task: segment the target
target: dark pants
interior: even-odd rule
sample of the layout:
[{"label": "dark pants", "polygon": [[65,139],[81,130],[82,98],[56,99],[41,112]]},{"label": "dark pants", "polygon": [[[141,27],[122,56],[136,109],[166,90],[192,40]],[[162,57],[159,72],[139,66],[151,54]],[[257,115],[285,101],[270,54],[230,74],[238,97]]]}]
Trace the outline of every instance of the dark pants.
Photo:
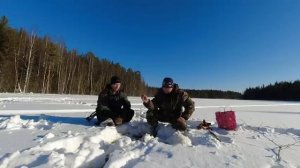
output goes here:
[{"label": "dark pants", "polygon": [[186,128],[186,122],[181,120],[179,122],[178,118],[180,117],[181,112],[168,112],[157,110],[149,110],[146,115],[147,121],[151,126],[156,127],[158,124],[158,122],[166,122],[171,124],[173,128],[181,130],[185,130]]},{"label": "dark pants", "polygon": [[107,110],[97,111],[96,114],[99,124],[100,123],[108,119],[109,118],[111,118],[114,122],[116,118],[121,117],[123,121],[123,123],[130,122],[131,118],[132,119],[134,115],[134,110],[130,109],[121,109],[121,110],[117,112],[109,110]]}]

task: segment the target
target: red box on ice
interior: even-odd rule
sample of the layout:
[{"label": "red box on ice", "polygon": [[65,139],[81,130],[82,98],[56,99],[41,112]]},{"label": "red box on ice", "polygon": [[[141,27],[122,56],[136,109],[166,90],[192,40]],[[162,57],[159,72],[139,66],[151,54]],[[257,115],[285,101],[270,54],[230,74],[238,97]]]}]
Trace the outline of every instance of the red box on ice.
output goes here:
[{"label": "red box on ice", "polygon": [[218,123],[218,127],[221,128],[228,130],[235,130],[236,128],[236,121],[235,112],[233,111],[225,111],[223,112],[217,112],[215,113],[217,122]]}]

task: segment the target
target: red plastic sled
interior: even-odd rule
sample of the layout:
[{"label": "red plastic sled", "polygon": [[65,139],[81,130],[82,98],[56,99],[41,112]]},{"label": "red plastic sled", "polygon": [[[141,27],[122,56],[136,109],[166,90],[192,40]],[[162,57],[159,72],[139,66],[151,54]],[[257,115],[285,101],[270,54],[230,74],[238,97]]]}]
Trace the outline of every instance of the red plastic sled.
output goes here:
[{"label": "red plastic sled", "polygon": [[223,112],[217,112],[215,113],[217,122],[218,123],[218,127],[221,128],[228,130],[235,130],[236,128],[236,121],[235,112],[233,111],[225,111]]}]

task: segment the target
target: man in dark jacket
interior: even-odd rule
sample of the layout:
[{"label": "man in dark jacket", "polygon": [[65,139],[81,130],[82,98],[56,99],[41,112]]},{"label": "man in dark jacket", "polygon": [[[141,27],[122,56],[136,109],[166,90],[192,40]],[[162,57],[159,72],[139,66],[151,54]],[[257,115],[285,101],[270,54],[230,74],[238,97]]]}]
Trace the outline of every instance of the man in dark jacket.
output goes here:
[{"label": "man in dark jacket", "polygon": [[[133,118],[134,114],[134,110],[131,109],[131,105],[125,93],[120,90],[121,86],[121,81],[119,77],[115,76],[111,77],[111,81],[101,93],[99,94],[97,104],[96,113],[93,114],[97,116],[98,121],[96,124],[98,125],[109,118],[111,118],[116,126],[117,126],[130,121]],[[85,118],[89,121],[93,118],[92,113],[90,117]]]},{"label": "man in dark jacket", "polygon": [[[186,119],[187,121],[195,110],[194,103],[188,95],[187,93],[179,89],[178,85],[174,83],[172,78],[164,78],[163,83],[162,81],[162,86],[156,94],[154,98],[151,101],[145,94],[141,97],[144,105],[148,110],[146,115],[147,121],[152,127],[152,131],[156,130],[157,124],[158,126],[158,121],[171,123],[174,128],[180,130],[185,130],[187,126],[186,125]],[[182,110],[184,106],[184,111]],[[151,132],[154,133],[156,132]]]}]

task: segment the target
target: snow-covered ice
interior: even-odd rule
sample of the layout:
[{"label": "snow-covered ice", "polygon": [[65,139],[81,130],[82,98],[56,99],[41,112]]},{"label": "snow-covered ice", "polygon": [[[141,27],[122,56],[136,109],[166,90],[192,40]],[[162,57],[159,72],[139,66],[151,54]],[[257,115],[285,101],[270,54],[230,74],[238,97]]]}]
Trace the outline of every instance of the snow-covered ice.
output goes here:
[{"label": "snow-covered ice", "polygon": [[[132,167],[140,167],[144,168],[153,167],[214,167],[250,167],[300,167],[300,103],[296,102],[228,100],[216,99],[193,99],[196,104],[196,111],[188,122],[189,130],[184,132],[175,131],[169,124],[160,123],[157,136],[153,137],[149,134],[150,130],[146,122],[145,115],[146,110],[143,106],[140,99],[136,97],[129,97],[136,114],[131,122],[118,127],[94,126],[95,119],[88,123],[84,118],[95,110],[97,96],[41,94],[20,94],[0,93],[0,168],[21,167],[103,167],[107,168]],[[235,110],[238,126],[236,131],[228,131],[218,128],[215,119],[215,112],[225,108]],[[194,129],[203,119],[213,123],[213,131],[220,137],[221,143],[207,131]]]}]

